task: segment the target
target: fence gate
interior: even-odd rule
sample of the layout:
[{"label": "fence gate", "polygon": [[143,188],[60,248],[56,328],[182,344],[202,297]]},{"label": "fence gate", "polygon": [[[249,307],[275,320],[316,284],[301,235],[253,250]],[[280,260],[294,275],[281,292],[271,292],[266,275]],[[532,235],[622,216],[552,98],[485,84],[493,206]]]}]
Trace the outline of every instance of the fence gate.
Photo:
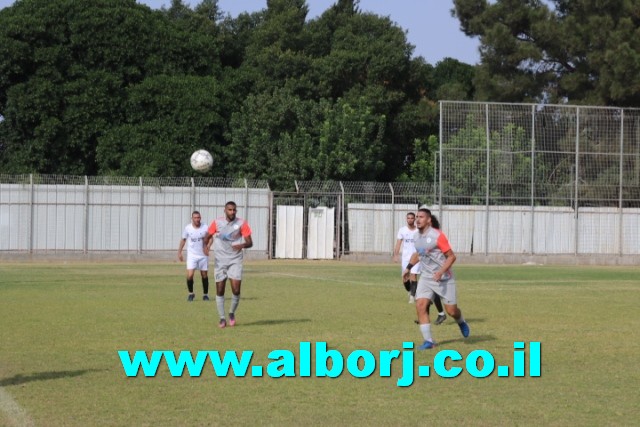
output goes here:
[{"label": "fence gate", "polygon": [[326,207],[318,207],[314,208],[310,208],[308,218],[307,259],[333,259],[334,255],[334,251],[335,209]]},{"label": "fence gate", "polygon": [[276,211],[276,231],[275,254],[275,258],[280,258],[301,259],[303,256],[303,218],[304,206],[278,205]]}]

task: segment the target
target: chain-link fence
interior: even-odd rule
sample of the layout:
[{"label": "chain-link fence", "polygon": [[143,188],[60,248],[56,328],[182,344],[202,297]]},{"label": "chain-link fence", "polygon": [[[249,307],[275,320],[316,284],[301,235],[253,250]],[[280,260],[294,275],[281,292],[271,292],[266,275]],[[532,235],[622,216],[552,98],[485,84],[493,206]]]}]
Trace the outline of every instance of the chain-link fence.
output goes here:
[{"label": "chain-link fence", "polygon": [[438,205],[445,224],[463,252],[491,253],[566,254],[639,254],[640,172],[640,110],[632,109],[553,105],[479,103],[442,101],[440,105],[441,114]]},{"label": "chain-link fence", "polygon": [[[237,203],[240,215],[251,221],[265,223],[269,221],[270,191],[266,182],[215,178],[170,178],[94,177],[45,175],[0,175],[0,251],[77,251],[85,253],[93,251],[108,251],[131,252],[165,251],[177,249],[181,231],[189,221],[193,210],[199,210],[206,223],[222,214],[226,201],[233,200]],[[253,236],[255,250],[267,253],[268,237],[266,227],[258,227]]]},{"label": "chain-link fence", "polygon": [[219,178],[167,178],[93,177],[38,175],[0,175],[0,251],[121,251],[126,252],[171,251],[177,248],[178,237],[193,210],[200,210],[206,223],[222,214],[225,201],[234,200],[253,229],[254,252],[277,258],[331,259],[356,254],[392,254],[398,229],[405,224],[406,214],[425,204],[440,216],[441,225],[457,254],[547,255],[551,254],[640,255],[640,110],[552,105],[442,102],[441,106],[440,146],[436,158],[436,182],[391,183],[369,182],[297,181],[294,192],[271,192],[266,181]]}]

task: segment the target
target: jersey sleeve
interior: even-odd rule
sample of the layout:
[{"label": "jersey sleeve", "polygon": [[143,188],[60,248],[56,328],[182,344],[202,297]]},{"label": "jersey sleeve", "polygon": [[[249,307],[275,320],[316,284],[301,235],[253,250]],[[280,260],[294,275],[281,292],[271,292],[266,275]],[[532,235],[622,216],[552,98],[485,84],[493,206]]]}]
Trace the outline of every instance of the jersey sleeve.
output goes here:
[{"label": "jersey sleeve", "polygon": [[214,220],[213,220],[208,229],[208,233],[211,235],[213,235],[216,233],[217,229],[217,222]]},{"label": "jersey sleeve", "polygon": [[187,228],[186,226],[183,230],[181,235],[182,239],[187,239],[188,237],[188,233]]},{"label": "jersey sleeve", "polygon": [[243,237],[245,237],[250,236],[252,232],[247,222],[246,221],[241,225],[240,232]]},{"label": "jersey sleeve", "polygon": [[437,240],[437,246],[443,254],[451,250],[451,247],[447,238],[444,233],[441,232]]}]

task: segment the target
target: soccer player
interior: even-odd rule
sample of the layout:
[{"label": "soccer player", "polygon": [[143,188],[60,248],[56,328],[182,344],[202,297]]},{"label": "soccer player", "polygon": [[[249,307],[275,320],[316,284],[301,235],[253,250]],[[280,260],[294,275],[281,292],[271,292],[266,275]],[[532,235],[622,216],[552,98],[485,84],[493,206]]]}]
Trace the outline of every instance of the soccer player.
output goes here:
[{"label": "soccer player", "polygon": [[219,328],[225,328],[227,325],[224,306],[224,298],[227,279],[231,282],[232,299],[229,311],[229,326],[235,326],[236,322],[235,313],[240,302],[241,283],[243,268],[243,249],[250,248],[253,244],[249,224],[243,219],[236,216],[237,206],[235,202],[230,201],[225,204],[224,215],[211,222],[205,238],[205,255],[209,253],[208,246],[213,238],[214,244],[214,252],[215,266],[214,273],[216,284],[216,301],[219,318]]},{"label": "soccer player", "polygon": [[[414,236],[417,231],[415,224],[415,213],[409,212],[406,216],[407,225],[400,228],[397,235],[397,241],[394,250],[394,261],[397,262],[400,251],[402,252],[401,273],[401,277],[404,272],[406,266],[409,262],[411,256],[415,251],[414,240]],[[403,280],[403,284],[409,295],[409,303],[414,303],[417,284],[417,274],[420,274],[419,263],[412,270],[408,281]],[[436,295],[433,301],[439,313],[435,322],[436,326],[442,323],[446,320],[446,315],[439,297]],[[436,224],[435,228],[440,228],[436,218]],[[429,305],[427,308],[427,315],[429,312]]]},{"label": "soccer player", "polygon": [[[415,215],[412,211],[406,214],[406,225],[400,228],[397,234],[397,240],[394,248],[393,257],[394,262],[398,262],[398,257],[400,253],[402,253],[401,264],[401,278],[412,255],[415,251],[414,242],[414,235],[417,231],[415,224]],[[417,275],[420,272],[418,263],[411,270],[408,278],[403,280],[403,284],[409,296],[409,303],[414,303],[415,301],[414,297],[417,284]]]},{"label": "soccer player", "polygon": [[183,250],[186,243],[187,249],[187,260],[186,264],[187,274],[188,301],[193,301],[195,297],[193,289],[195,270],[199,270],[202,278],[203,294],[203,300],[209,301],[208,290],[209,286],[208,277],[208,255],[205,256],[203,242],[207,232],[206,226],[201,225],[201,214],[197,211],[193,211],[191,217],[191,223],[186,225],[183,231],[178,250],[178,259],[182,262],[184,261],[183,254]]},{"label": "soccer player", "polygon": [[[446,315],[442,304],[440,296],[438,294],[434,294],[432,302],[436,307],[438,311],[438,315],[436,320],[434,323],[438,325],[442,324],[446,319]],[[431,226],[435,229],[440,230],[440,225],[438,220],[435,215],[431,215]],[[427,315],[429,315],[429,309],[432,304],[427,304]],[[415,295],[415,288],[414,293]]]},{"label": "soccer player", "polygon": [[420,208],[416,216],[416,224],[418,231],[415,235],[414,242],[416,251],[412,256],[404,271],[403,278],[408,279],[413,266],[419,262],[421,274],[416,291],[416,309],[418,317],[420,330],[424,340],[423,344],[417,348],[421,350],[433,348],[436,344],[432,337],[430,321],[426,311],[427,306],[436,294],[440,296],[444,304],[446,312],[456,320],[464,338],[469,337],[470,329],[457,305],[456,283],[451,268],[455,261],[456,257],[444,233],[432,226],[430,209]]}]

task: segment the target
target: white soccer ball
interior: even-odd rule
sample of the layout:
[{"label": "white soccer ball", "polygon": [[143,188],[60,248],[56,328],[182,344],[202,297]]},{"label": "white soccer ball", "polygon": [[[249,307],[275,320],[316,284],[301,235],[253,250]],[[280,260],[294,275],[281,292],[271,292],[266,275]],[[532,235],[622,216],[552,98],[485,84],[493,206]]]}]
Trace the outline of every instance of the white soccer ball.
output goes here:
[{"label": "white soccer ball", "polygon": [[212,168],[213,164],[213,158],[211,154],[207,151],[202,149],[196,151],[192,154],[190,159],[190,163],[193,169],[198,172],[203,173],[208,172]]}]

